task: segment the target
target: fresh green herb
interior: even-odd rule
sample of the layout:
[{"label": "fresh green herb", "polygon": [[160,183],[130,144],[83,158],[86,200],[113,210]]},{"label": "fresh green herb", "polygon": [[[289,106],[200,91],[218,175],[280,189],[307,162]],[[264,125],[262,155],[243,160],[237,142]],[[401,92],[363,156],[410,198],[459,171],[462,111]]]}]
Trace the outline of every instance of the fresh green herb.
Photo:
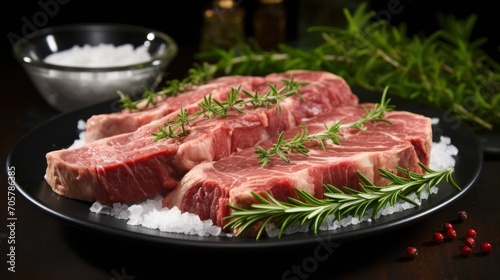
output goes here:
[{"label": "fresh green herb", "polygon": [[200,64],[195,64],[192,68],[188,70],[188,76],[181,80],[175,79],[166,81],[164,87],[159,91],[154,91],[154,90],[145,88],[142,99],[134,100],[132,98],[121,91],[118,91],[119,101],[121,107],[130,111],[140,111],[156,105],[160,101],[169,96],[177,96],[178,94],[186,92],[194,86],[202,84],[214,78],[214,76],[217,70],[214,66],[207,63]]},{"label": "fresh green herb", "polygon": [[446,110],[468,123],[477,130],[492,130],[494,125],[500,125],[500,65],[485,53],[481,48],[486,41],[485,37],[470,42],[470,37],[476,21],[476,16],[472,15],[462,21],[451,16],[439,18],[442,28],[428,36],[407,34],[406,25],[395,26],[384,20],[374,20],[375,12],[367,10],[367,6],[363,3],[352,13],[345,9],[346,27],[312,26],[307,31],[320,34],[320,44],[310,47],[294,47],[284,44],[280,45],[277,52],[262,52],[259,47],[248,43],[240,53],[218,49],[204,51],[197,54],[197,58],[219,60],[213,65],[224,75],[266,74],[271,71],[280,72],[295,69],[304,69],[328,71],[343,77],[352,87],[359,87],[376,92],[381,92],[388,84],[391,88],[391,94],[405,99],[427,104]]},{"label": "fresh green herb", "polygon": [[156,142],[162,139],[167,138],[173,138],[171,139],[177,138],[188,135],[189,133],[186,128],[190,121],[191,121],[197,117],[197,114],[194,118],[189,116],[189,114],[184,108],[180,108],[179,113],[176,119],[170,120],[169,122],[165,123],[163,127],[158,125],[158,132],[153,132],[152,135],[155,136],[154,141]]},{"label": "fresh green herb", "polygon": [[[353,12],[344,11],[347,27],[323,26],[312,26],[307,30],[312,34],[319,33],[320,43],[311,47],[295,47],[285,44],[280,45],[277,52],[265,52],[251,40],[239,50],[215,48],[197,53],[195,58],[201,61],[211,61],[189,71],[189,77],[182,81],[174,81],[158,95],[165,93],[178,94],[193,85],[199,84],[216,75],[259,75],[296,69],[322,70],[334,73],[344,78],[352,87],[359,87],[376,92],[381,92],[388,85],[395,96],[443,109],[468,123],[473,129],[487,131],[500,124],[500,64],[495,61],[481,49],[487,39],[483,38],[472,41],[470,39],[477,17],[472,15],[462,21],[450,16],[440,18],[442,28],[427,36],[419,35],[408,36],[405,24],[395,26],[384,20],[374,20],[375,12],[367,10],[367,5],[363,3]],[[124,96],[122,103],[125,107],[135,109],[140,100],[132,102]],[[154,103],[156,94],[147,93],[142,102]]]},{"label": "fresh green herb", "polygon": [[373,209],[372,217],[376,218],[377,213],[388,205],[394,206],[400,199],[415,205],[419,204],[407,197],[415,192],[420,200],[423,189],[429,190],[437,185],[444,179],[456,189],[461,190],[452,177],[453,169],[446,169],[439,171],[435,171],[419,162],[425,172],[420,174],[396,166],[396,170],[406,175],[399,176],[379,168],[380,175],[391,182],[386,186],[376,186],[360,173],[358,175],[364,185],[360,185],[361,191],[345,187],[343,191],[329,184],[324,184],[326,199],[319,199],[300,189],[295,189],[300,199],[289,197],[288,202],[278,201],[265,191],[266,198],[252,191],[252,195],[260,202],[252,205],[250,209],[246,209],[227,204],[232,210],[231,215],[224,217],[229,221],[224,228],[238,229],[237,236],[249,229],[258,225],[260,228],[256,235],[256,239],[260,238],[264,232],[266,225],[272,223],[280,229],[279,237],[281,237],[285,229],[297,223],[304,224],[310,220],[309,226],[316,235],[323,221],[332,215],[338,220],[349,214],[361,218],[368,209]]},{"label": "fresh green herb", "polygon": [[272,157],[277,156],[283,161],[288,163],[290,162],[286,155],[295,151],[307,156],[309,151],[305,143],[312,143],[314,139],[325,150],[324,141],[329,140],[338,146],[341,139],[340,130],[346,128],[356,128],[362,131],[366,129],[365,124],[368,122],[384,122],[389,123],[391,122],[384,118],[385,113],[393,110],[394,106],[389,105],[390,99],[386,99],[388,87],[387,86],[383,93],[380,103],[375,103],[371,110],[366,110],[366,114],[357,121],[349,124],[343,124],[340,122],[336,122],[329,127],[325,124],[325,130],[314,134],[309,134],[307,129],[303,124],[301,127],[301,132],[296,134],[290,141],[285,140],[285,132],[283,131],[279,134],[276,142],[272,147],[267,150],[259,146],[256,147],[255,152],[260,165],[264,166],[270,163]]},{"label": "fresh green herb", "polygon": [[158,132],[153,132],[152,135],[155,136],[154,141],[158,141],[165,138],[177,138],[188,135],[189,131],[185,128],[192,121],[196,119],[200,116],[207,118],[211,118],[215,116],[222,117],[226,117],[229,110],[232,109],[242,114],[245,113],[244,108],[249,105],[255,108],[260,107],[264,107],[268,108],[273,105],[277,105],[280,114],[282,112],[280,104],[284,99],[295,95],[302,99],[302,97],[299,91],[300,87],[308,83],[299,82],[295,82],[292,74],[289,80],[283,79],[284,86],[278,89],[276,85],[268,84],[269,90],[263,94],[256,92],[253,94],[245,90],[241,90],[241,86],[232,89],[228,92],[226,101],[222,101],[212,98],[211,94],[205,95],[203,101],[197,105],[201,108],[191,115],[183,108],[181,108],[177,118],[171,120],[162,126],[158,126]]}]

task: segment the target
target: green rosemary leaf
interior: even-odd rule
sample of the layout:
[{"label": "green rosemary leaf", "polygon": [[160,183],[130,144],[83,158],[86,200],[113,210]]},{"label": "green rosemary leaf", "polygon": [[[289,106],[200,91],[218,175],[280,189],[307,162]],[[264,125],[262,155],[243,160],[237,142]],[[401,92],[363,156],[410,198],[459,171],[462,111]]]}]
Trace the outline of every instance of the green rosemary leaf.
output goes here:
[{"label": "green rosemary leaf", "polygon": [[[187,77],[181,80],[177,79],[167,80],[164,87],[157,91],[151,89],[145,88],[142,98],[134,101],[130,96],[121,91],[118,91],[119,101],[121,107],[130,111],[137,111],[146,109],[156,105],[158,101],[163,100],[169,96],[177,96],[178,94],[186,92],[194,86],[202,84],[214,78],[217,71],[217,67],[208,63],[198,64],[200,63],[194,63],[192,67],[188,71]],[[139,104],[142,104],[141,108],[138,107]]]},{"label": "green rosemary leaf", "polygon": [[[281,113],[280,101],[284,99],[295,95],[302,98],[299,92],[299,88],[306,83],[295,82],[292,75],[290,80],[283,79],[284,86],[278,90],[274,84],[268,84],[269,91],[263,95],[259,95],[258,93],[252,94],[242,90],[240,85],[236,88],[232,87],[227,95],[226,101],[221,101],[213,98],[211,93],[204,96],[202,101],[197,105],[201,108],[190,116],[186,112],[182,107],[177,118],[170,121],[164,124],[165,128],[158,128],[158,132],[152,133],[156,141],[166,138],[177,138],[189,134],[186,127],[190,122],[201,116],[206,118],[221,117],[226,117],[229,110],[233,110],[244,115],[246,106],[251,105],[255,108],[258,107],[269,107],[275,104]],[[274,154],[280,154],[281,158],[287,159],[279,149]],[[180,129],[179,134],[174,133]],[[263,154],[263,150],[258,152]]]},{"label": "green rosemary leaf", "polygon": [[270,163],[272,157],[277,156],[284,162],[289,163],[290,161],[285,155],[296,152],[308,157],[309,150],[306,146],[306,143],[312,144],[314,141],[319,144],[322,149],[325,149],[325,141],[329,140],[336,145],[339,145],[342,138],[340,131],[341,128],[356,128],[362,131],[365,130],[365,123],[384,122],[389,123],[391,122],[383,117],[386,112],[393,110],[394,106],[389,105],[390,99],[386,99],[386,95],[388,87],[387,86],[382,95],[380,103],[375,104],[371,110],[364,110],[367,112],[358,121],[348,124],[343,124],[339,122],[334,123],[331,127],[325,126],[325,130],[321,132],[310,135],[305,125],[300,125],[301,132],[297,133],[290,141],[285,140],[285,135],[283,131],[279,134],[275,144],[267,150],[259,146],[255,148],[254,153],[256,153],[260,165],[264,166]]},{"label": "green rosemary leaf", "polygon": [[119,98],[119,103],[122,107],[123,108],[127,109],[132,110],[136,109],[136,105],[130,96],[127,95],[123,92],[119,90],[117,93],[119,95],[120,99]]},{"label": "green rosemary leaf", "polygon": [[137,105],[155,106],[156,102],[166,96],[179,94],[218,75],[262,75],[296,69],[303,69],[329,71],[343,77],[350,85],[364,88],[371,91],[383,92],[387,85],[391,85],[391,93],[402,98],[423,103],[446,110],[467,123],[475,130],[489,131],[500,125],[500,64],[487,55],[481,48],[487,40],[482,37],[471,41],[471,35],[477,19],[477,15],[471,15],[464,19],[458,19],[452,16],[442,16],[438,18],[442,28],[426,36],[420,35],[408,36],[405,24],[397,26],[391,25],[388,21],[377,19],[375,11],[370,11],[364,2],[351,12],[345,8],[344,13],[347,23],[346,27],[322,26],[313,26],[308,28],[308,32],[318,34],[321,42],[310,47],[281,44],[277,52],[264,52],[254,43],[250,42],[239,51],[216,48],[198,53],[194,56],[204,64],[195,63],[185,79],[168,81],[163,89],[156,93],[146,92],[142,100],[134,101],[119,92],[121,105],[130,110],[138,110]]},{"label": "green rosemary leaf", "polygon": [[[470,42],[471,35],[476,21],[475,15],[459,20],[451,16],[439,18],[442,28],[426,36],[420,35],[408,36],[405,24],[395,26],[386,21],[374,18],[377,13],[368,10],[366,4],[362,4],[352,13],[345,9],[344,13],[347,23],[346,27],[316,26],[308,28],[309,32],[318,34],[323,42],[311,47],[294,47],[284,44],[280,44],[278,52],[263,52],[259,48],[248,45],[243,53],[221,50],[213,51],[211,58],[217,61],[216,65],[225,75],[234,74],[264,74],[274,71],[283,71],[295,69],[321,70],[335,73],[345,78],[351,86],[358,86],[373,91],[383,91],[387,85],[391,85],[391,94],[447,110],[468,123],[477,130],[492,130],[494,125],[500,125],[500,65],[486,54],[481,48],[487,40],[483,37]],[[472,102],[473,106],[462,106]],[[253,65],[259,65],[257,70]]]},{"label": "green rosemary leaf", "polygon": [[300,189],[295,189],[299,199],[289,197],[287,202],[277,200],[269,194],[265,192],[266,198],[254,192],[251,193],[259,203],[251,204],[250,209],[246,209],[227,204],[233,212],[224,218],[229,221],[224,228],[232,228],[238,230],[237,236],[249,229],[256,226],[261,226],[256,237],[257,240],[263,235],[265,225],[272,223],[279,229],[279,238],[283,234],[285,229],[298,222],[302,225],[311,220],[309,227],[316,234],[323,222],[331,216],[339,220],[349,214],[361,218],[369,209],[373,209],[372,218],[376,218],[381,209],[389,205],[395,205],[400,199],[415,205],[419,204],[407,197],[411,194],[416,193],[421,201],[421,193],[426,187],[430,191],[431,187],[437,186],[444,180],[458,190],[461,190],[452,177],[453,169],[446,169],[438,171],[433,170],[419,162],[419,164],[425,172],[423,174],[417,173],[399,167],[395,168],[406,176],[402,177],[383,169],[379,169],[381,176],[391,180],[387,186],[376,186],[358,171],[358,175],[365,185],[360,187],[361,191],[345,187],[343,191],[332,185],[324,184],[324,199],[319,199]]}]

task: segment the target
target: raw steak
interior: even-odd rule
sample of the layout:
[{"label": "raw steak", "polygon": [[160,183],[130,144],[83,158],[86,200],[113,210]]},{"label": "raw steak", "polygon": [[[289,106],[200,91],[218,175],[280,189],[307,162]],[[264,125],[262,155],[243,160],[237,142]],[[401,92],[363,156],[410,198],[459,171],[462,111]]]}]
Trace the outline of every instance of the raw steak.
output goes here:
[{"label": "raw steak", "polygon": [[[342,189],[344,185],[358,190],[360,182],[356,172],[360,172],[377,185],[387,185],[387,180],[379,176],[378,167],[395,173],[395,165],[420,173],[424,172],[417,163],[429,164],[432,141],[431,119],[423,116],[403,111],[394,111],[386,114],[386,118],[390,120],[392,124],[383,123],[367,124],[368,130],[346,129],[341,130],[343,138],[338,146],[328,141],[324,150],[317,144],[310,147],[309,157],[295,152],[289,155],[290,163],[286,163],[277,157],[268,165],[260,167],[254,147],[243,150],[215,162],[207,162],[196,166],[187,173],[180,182],[179,186],[165,196],[163,206],[168,208],[177,207],[182,211],[197,214],[203,220],[211,219],[216,225],[224,226],[226,222],[223,218],[230,214],[230,208],[225,205],[228,203],[238,207],[247,208],[253,203],[259,202],[251,195],[252,191],[264,196],[264,191],[285,202],[288,196],[298,198],[294,188],[304,190],[318,198],[323,198],[323,184],[331,184]],[[311,134],[323,131],[325,122],[329,127],[333,121],[354,122],[366,113],[362,106],[346,106],[331,113],[321,115],[304,123]],[[267,150],[275,143],[276,138],[271,138],[257,144]],[[301,131],[297,127],[286,131],[285,138],[290,139]]]},{"label": "raw steak", "polygon": [[[157,131],[157,126],[177,117],[177,111],[152,123],[141,126],[135,131],[101,139],[87,144],[81,148],[52,151],[47,154],[46,180],[54,192],[67,197],[87,201],[97,201],[103,204],[134,202],[143,198],[162,193],[177,186],[178,182],[187,171],[200,163],[219,160],[241,149],[252,147],[256,143],[300,124],[303,119],[312,117],[317,114],[343,106],[357,104],[358,100],[344,80],[334,74],[305,71],[294,73],[294,80],[309,83],[299,89],[303,99],[293,96],[284,100],[281,104],[281,114],[277,107],[250,109],[243,115],[231,110],[227,117],[207,119],[199,118],[191,123],[189,136],[173,139],[166,139],[154,142],[151,133]],[[289,78],[291,73],[281,73],[283,78]]]},{"label": "raw steak", "polygon": [[94,115],[86,121],[86,136],[85,141],[89,143],[99,139],[120,134],[134,131],[141,126],[165,116],[177,110],[181,107],[187,107],[196,108],[198,103],[203,100],[205,95],[212,93],[213,98],[220,100],[224,100],[231,87],[241,86],[242,88],[251,92],[259,85],[266,85],[263,77],[230,76],[232,77],[223,77],[215,79],[203,85],[194,87],[189,91],[174,97],[168,97],[164,100],[156,104],[156,106],[140,111],[131,112],[127,110],[123,110],[115,113]]}]

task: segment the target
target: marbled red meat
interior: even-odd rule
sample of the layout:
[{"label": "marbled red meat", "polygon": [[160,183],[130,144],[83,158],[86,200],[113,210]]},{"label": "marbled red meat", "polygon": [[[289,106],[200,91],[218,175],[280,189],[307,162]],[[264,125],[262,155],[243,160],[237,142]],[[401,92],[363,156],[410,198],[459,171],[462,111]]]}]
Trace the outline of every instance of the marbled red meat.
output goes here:
[{"label": "marbled red meat", "polygon": [[[126,109],[118,112],[106,114],[98,114],[89,118],[86,123],[86,136],[85,141],[89,143],[99,139],[116,135],[135,131],[141,126],[161,118],[177,110],[182,107],[188,111],[198,110],[197,104],[202,101],[204,96],[211,93],[214,99],[224,101],[228,92],[234,87],[240,86],[245,90],[251,90],[265,83],[264,77],[230,76],[215,79],[199,86],[194,86],[189,91],[176,96],[168,97],[163,100],[159,100],[155,106],[138,111],[130,111]],[[139,104],[139,108],[144,106]]]},{"label": "marbled red meat", "polygon": [[[298,126],[303,120],[322,113],[334,111],[340,107],[358,104],[358,99],[343,79],[330,73],[309,71],[293,71],[294,81],[309,83],[299,89],[303,98],[293,96],[280,103],[281,114],[276,106],[248,110],[244,115],[231,110],[226,118],[198,119],[190,123],[188,136],[174,139],[166,139],[154,142],[151,133],[157,132],[157,126],[177,117],[177,110],[153,122],[143,125],[134,131],[100,139],[79,148],[58,150],[47,153],[47,161],[46,180],[54,192],[66,197],[87,201],[97,201],[104,204],[133,202],[175,188],[185,173],[200,163],[216,161],[242,149],[252,147],[258,142],[276,135],[282,131]],[[279,85],[282,79],[291,79],[292,72],[269,75],[270,81]],[[265,89],[264,85],[260,83],[250,90]]]},{"label": "marbled red meat", "polygon": [[[379,122],[374,124],[367,123],[365,132],[354,129],[343,129],[341,133],[343,138],[339,146],[327,141],[325,151],[318,144],[310,147],[309,157],[297,153],[288,155],[291,162],[287,163],[276,158],[267,166],[259,166],[254,147],[242,150],[218,161],[202,163],[191,169],[182,179],[177,187],[165,196],[162,205],[169,208],[177,207],[182,211],[196,214],[203,220],[211,219],[215,225],[224,226],[227,221],[223,219],[231,213],[227,203],[242,208],[248,208],[250,204],[259,202],[250,193],[255,192],[264,196],[265,191],[279,200],[286,201],[288,197],[298,198],[294,188],[303,190],[319,198],[323,198],[324,191],[323,184],[331,184],[339,188],[346,186],[358,190],[360,182],[357,171],[377,185],[385,185],[389,182],[380,176],[378,168],[383,168],[391,172],[396,172],[396,165],[418,173],[424,172],[417,163],[429,164],[432,144],[432,135],[431,120],[423,116],[407,112],[394,111],[386,114],[386,118],[392,123]],[[346,123],[354,122],[365,114],[365,109],[361,106],[345,106],[327,114],[323,114],[304,122],[309,133],[313,134],[324,130],[324,124],[330,125],[335,121]],[[270,148],[276,141],[275,137],[256,144],[266,149]],[[290,139],[301,131],[297,127],[286,131],[286,138]]]}]

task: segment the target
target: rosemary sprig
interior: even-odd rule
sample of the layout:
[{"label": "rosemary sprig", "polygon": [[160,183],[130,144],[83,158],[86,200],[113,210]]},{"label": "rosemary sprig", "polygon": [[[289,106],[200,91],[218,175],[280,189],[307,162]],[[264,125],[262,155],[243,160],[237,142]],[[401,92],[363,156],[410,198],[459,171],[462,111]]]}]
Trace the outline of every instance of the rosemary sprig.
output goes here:
[{"label": "rosemary sprig", "polygon": [[382,91],[385,86],[389,84],[393,93],[401,98],[423,103],[446,110],[469,124],[475,130],[489,131],[500,125],[500,64],[487,55],[481,48],[486,41],[483,37],[470,42],[471,35],[476,21],[476,15],[470,15],[467,19],[459,20],[451,16],[440,18],[442,28],[427,36],[418,35],[408,36],[405,25],[394,26],[385,20],[374,20],[375,12],[367,10],[367,4],[361,3],[352,14],[346,9],[344,13],[347,23],[346,27],[324,26],[313,26],[308,29],[311,34],[318,33],[320,39],[317,45],[302,47],[281,44],[277,52],[265,52],[255,43],[250,40],[240,50],[215,48],[197,53],[195,58],[211,62],[196,67],[189,71],[189,77],[181,81],[175,80],[167,83],[167,87],[158,93],[147,92],[142,100],[133,101],[122,93],[121,103],[125,107],[136,111],[138,103],[154,104],[156,97],[167,93],[175,95],[184,91],[192,85],[200,84],[217,75],[259,75],[296,69],[322,70],[334,73],[345,78],[350,85],[364,88],[371,91]]},{"label": "rosemary sprig", "polygon": [[[118,91],[119,101],[121,107],[130,111],[140,111],[156,105],[158,101],[163,100],[169,96],[177,96],[178,94],[186,92],[194,86],[202,84],[214,78],[217,68],[214,66],[207,63],[199,64],[195,64],[190,70],[189,68],[187,77],[181,80],[177,79],[167,80],[164,87],[158,91],[151,89],[145,88],[141,99],[134,100],[128,95],[121,91]],[[139,104],[143,105],[139,108]]]},{"label": "rosemary sprig", "polygon": [[388,87],[386,87],[382,95],[380,103],[375,103],[371,110],[365,109],[366,113],[360,119],[353,123],[343,124],[340,122],[334,122],[329,128],[325,123],[325,130],[314,134],[309,134],[306,126],[302,125],[300,127],[302,131],[298,133],[289,141],[285,140],[285,132],[283,131],[279,133],[276,143],[270,148],[267,150],[258,145],[254,151],[257,156],[260,165],[264,166],[270,163],[272,157],[277,156],[285,162],[289,163],[290,161],[286,155],[293,152],[297,152],[305,156],[308,155],[309,150],[306,146],[307,142],[311,144],[315,141],[320,144],[321,148],[325,151],[325,141],[329,140],[333,142],[334,144],[339,145],[342,138],[340,134],[340,130],[346,128],[355,128],[363,131],[366,129],[365,124],[368,122],[383,122],[390,123],[390,121],[384,118],[385,113],[393,110],[394,106],[389,104],[390,98],[386,99]]},{"label": "rosemary sprig", "polygon": [[180,108],[179,113],[176,119],[170,120],[169,122],[165,123],[163,127],[158,125],[158,132],[153,132],[152,135],[155,136],[154,141],[156,142],[162,139],[167,138],[173,138],[171,139],[177,138],[188,135],[189,133],[186,128],[190,121],[197,117],[190,117],[188,112],[184,108]]},{"label": "rosemary sprig", "polygon": [[272,84],[268,83],[269,90],[262,95],[257,92],[253,94],[245,90],[242,90],[240,86],[236,88],[232,87],[230,91],[227,95],[226,101],[220,101],[212,97],[212,94],[205,95],[203,100],[198,105],[200,109],[192,114],[190,114],[183,108],[181,108],[177,118],[171,120],[158,127],[158,132],[153,132],[154,141],[158,141],[165,138],[178,138],[190,134],[186,127],[191,122],[201,116],[205,118],[222,117],[226,117],[229,110],[232,109],[241,114],[245,113],[245,107],[250,105],[254,108],[260,107],[264,107],[268,108],[273,105],[277,105],[280,115],[282,110],[280,105],[283,99],[293,96],[303,99],[299,91],[300,87],[308,83],[295,81],[292,74],[289,80],[283,79],[284,87],[278,88]]},{"label": "rosemary sprig", "polygon": [[285,229],[297,222],[302,225],[310,220],[309,228],[316,234],[324,221],[332,215],[338,220],[349,214],[361,218],[368,209],[373,209],[372,215],[374,219],[380,210],[388,205],[394,206],[400,199],[418,206],[415,201],[408,198],[409,194],[416,193],[420,201],[422,192],[425,188],[430,192],[431,188],[438,185],[443,179],[456,189],[461,190],[452,177],[453,169],[451,168],[438,171],[433,170],[423,164],[418,164],[425,170],[424,174],[415,173],[397,166],[396,170],[406,175],[400,176],[380,168],[380,176],[389,179],[390,183],[386,186],[376,186],[360,173],[357,173],[364,185],[360,185],[361,191],[345,187],[344,192],[330,184],[324,184],[326,199],[319,199],[300,189],[295,189],[300,199],[289,197],[288,202],[278,201],[266,192],[264,197],[254,192],[251,193],[260,203],[252,204],[250,209],[246,209],[227,204],[233,212],[224,218],[230,221],[224,227],[238,229],[237,236],[256,225],[260,227],[255,239],[261,238],[267,224],[273,223],[279,230],[279,237],[281,237]]},{"label": "rosemary sprig", "polygon": [[249,42],[239,54],[231,50],[215,49],[197,53],[197,58],[217,60],[213,65],[225,75],[265,74],[271,71],[279,72],[295,69],[305,69],[329,71],[345,78],[350,85],[364,88],[371,91],[382,91],[385,86],[391,84],[391,93],[406,99],[431,105],[448,111],[469,124],[477,130],[492,130],[494,125],[500,125],[500,64],[487,55],[481,48],[486,41],[484,37],[470,42],[471,34],[476,21],[476,16],[472,15],[465,19],[459,20],[451,16],[440,18],[441,29],[427,36],[418,35],[408,36],[405,25],[395,26],[384,20],[374,20],[375,12],[367,10],[367,4],[362,4],[352,13],[345,9],[346,27],[324,26],[312,26],[307,30],[311,33],[317,33],[320,37],[319,43],[309,47],[295,47],[284,44],[280,45],[278,52],[263,52]]}]

